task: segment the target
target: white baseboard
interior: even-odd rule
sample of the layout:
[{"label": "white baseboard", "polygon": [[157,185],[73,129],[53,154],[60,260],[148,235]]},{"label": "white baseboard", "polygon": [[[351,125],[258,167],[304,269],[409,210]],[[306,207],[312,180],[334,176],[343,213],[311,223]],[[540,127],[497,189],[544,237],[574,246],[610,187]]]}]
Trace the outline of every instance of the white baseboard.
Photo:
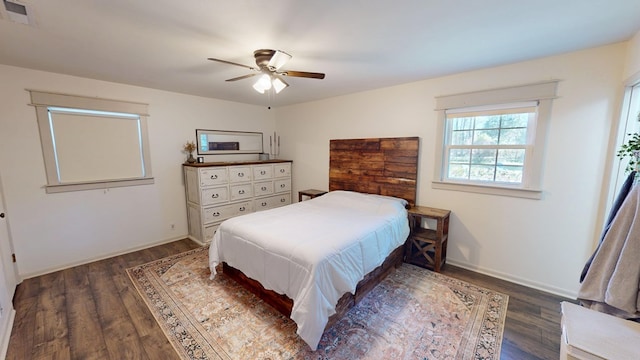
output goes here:
[{"label": "white baseboard", "polygon": [[202,242],[194,237],[193,237],[190,235],[186,237],[188,238],[197,244],[201,246],[205,246],[210,244],[210,242]]},{"label": "white baseboard", "polygon": [[7,320],[3,321],[0,325],[0,359],[5,359],[8,349],[9,342],[16,313],[15,309],[12,306],[10,311],[7,315]]},{"label": "white baseboard", "polygon": [[577,299],[577,293],[563,289],[521,278],[508,274],[466,263],[456,261],[448,258],[446,263],[459,267],[479,273],[525,286],[556,295],[562,296],[571,299]]},{"label": "white baseboard", "polygon": [[27,279],[51,273],[69,268],[86,264],[129,253],[149,248],[187,238],[191,238],[186,234],[180,236],[166,239],[142,245],[103,255],[83,260],[78,262],[74,262],[51,268],[46,269],[32,273],[20,274],[20,282]]}]

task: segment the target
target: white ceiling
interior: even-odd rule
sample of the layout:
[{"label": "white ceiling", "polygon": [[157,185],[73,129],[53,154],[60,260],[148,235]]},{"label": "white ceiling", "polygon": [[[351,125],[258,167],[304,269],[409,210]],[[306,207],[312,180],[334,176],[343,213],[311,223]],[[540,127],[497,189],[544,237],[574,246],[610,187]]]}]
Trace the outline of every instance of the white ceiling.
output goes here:
[{"label": "white ceiling", "polygon": [[[0,63],[22,67],[259,105],[282,106],[415,81],[455,73],[542,57],[627,40],[640,30],[640,0],[350,0],[303,1],[299,0],[92,0],[19,0],[26,6],[35,25],[28,26],[9,21],[2,5],[0,12]],[[326,79],[286,78],[291,86],[272,98],[252,90],[253,78],[229,83],[223,80],[249,73],[249,69],[208,61],[208,56],[254,66],[253,51],[261,48],[280,49],[294,56],[283,69],[326,73]]]}]

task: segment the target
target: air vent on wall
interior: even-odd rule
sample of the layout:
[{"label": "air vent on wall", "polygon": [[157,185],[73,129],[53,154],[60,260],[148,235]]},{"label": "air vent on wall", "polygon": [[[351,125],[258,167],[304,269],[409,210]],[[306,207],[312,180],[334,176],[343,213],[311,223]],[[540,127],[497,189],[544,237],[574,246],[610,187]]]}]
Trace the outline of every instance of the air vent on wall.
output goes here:
[{"label": "air vent on wall", "polygon": [[28,12],[27,6],[16,2],[11,1],[3,0],[6,11],[7,16],[10,21],[27,25],[33,25]]}]

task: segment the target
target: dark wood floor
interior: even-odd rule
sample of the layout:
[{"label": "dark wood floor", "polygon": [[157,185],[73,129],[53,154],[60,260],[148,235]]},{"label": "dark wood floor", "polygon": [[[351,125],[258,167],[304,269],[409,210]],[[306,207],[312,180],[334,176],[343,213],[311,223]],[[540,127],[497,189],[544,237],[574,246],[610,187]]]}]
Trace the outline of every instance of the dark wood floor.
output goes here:
[{"label": "dark wood floor", "polygon": [[[16,315],[6,359],[20,360],[33,359],[179,359],[128,278],[125,269],[176,253],[186,251],[198,246],[188,239],[175,242],[29,279],[18,286],[14,300]],[[488,288],[510,295],[501,359],[558,359],[560,334],[560,302],[566,299],[452,266],[447,264],[442,273]]]},{"label": "dark wood floor", "polygon": [[450,265],[446,265],[441,273],[470,282],[471,283],[509,295],[509,301],[502,346],[501,359],[506,360],[551,359],[555,360],[559,359],[561,330],[560,325],[561,318],[560,301],[574,301],[573,300],[495,278]]}]

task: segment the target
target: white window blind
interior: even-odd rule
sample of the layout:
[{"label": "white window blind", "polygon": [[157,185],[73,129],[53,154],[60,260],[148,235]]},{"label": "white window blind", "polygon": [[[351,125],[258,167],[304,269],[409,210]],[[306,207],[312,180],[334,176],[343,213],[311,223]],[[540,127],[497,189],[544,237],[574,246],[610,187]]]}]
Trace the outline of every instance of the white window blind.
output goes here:
[{"label": "white window blind", "polygon": [[108,179],[115,180],[145,177],[144,161],[142,152],[140,116],[135,114],[117,113],[50,107],[48,110],[55,157],[58,180],[62,183],[97,181]]},{"label": "white window blind", "polygon": [[40,133],[44,162],[47,178],[46,192],[50,193],[138,185],[153,184],[146,122],[147,104],[30,90],[31,105],[36,107],[36,112]]}]

